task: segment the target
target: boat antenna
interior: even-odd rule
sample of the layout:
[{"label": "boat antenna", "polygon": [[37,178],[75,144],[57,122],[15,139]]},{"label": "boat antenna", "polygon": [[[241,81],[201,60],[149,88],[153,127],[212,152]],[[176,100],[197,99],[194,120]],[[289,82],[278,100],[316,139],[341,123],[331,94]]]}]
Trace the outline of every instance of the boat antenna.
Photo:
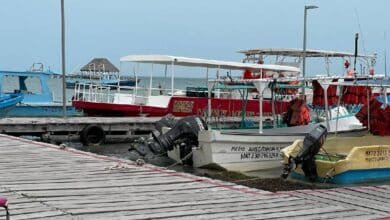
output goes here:
[{"label": "boat antenna", "polygon": [[355,78],[356,78],[356,64],[358,53],[358,42],[359,34],[357,33],[355,33],[355,46],[354,61],[354,65],[353,69]]},{"label": "boat antenna", "polygon": [[355,13],[358,25],[359,32],[361,36],[362,41],[362,45],[363,53],[366,54],[366,51],[364,38],[361,26],[359,17],[357,9],[355,7]]}]

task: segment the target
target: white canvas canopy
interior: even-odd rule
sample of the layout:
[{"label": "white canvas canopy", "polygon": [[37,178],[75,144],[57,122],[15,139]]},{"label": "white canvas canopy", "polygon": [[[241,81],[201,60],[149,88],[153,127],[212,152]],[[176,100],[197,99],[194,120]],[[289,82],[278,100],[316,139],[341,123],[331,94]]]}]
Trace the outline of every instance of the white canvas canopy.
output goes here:
[{"label": "white canvas canopy", "polygon": [[194,67],[217,68],[223,69],[238,70],[244,70],[249,69],[254,71],[269,70],[277,72],[300,72],[300,69],[296,67],[278,65],[262,64],[243,63],[239,62],[224,61],[203,59],[196,58],[182,57],[166,55],[129,55],[121,58],[120,61],[123,62],[129,62],[148,63],[168,65],[173,65]]},{"label": "white canvas canopy", "polygon": [[[308,49],[304,52],[302,49],[288,48],[260,48],[256,49],[252,49],[237,51],[240,53],[242,53],[248,56],[251,55],[263,55],[280,56],[301,57],[302,57],[305,52],[307,58],[308,57],[353,57],[355,53],[344,52],[332,51],[318,50]],[[368,58],[372,59],[376,57],[373,55],[368,55],[358,54],[358,57],[364,58]]]}]

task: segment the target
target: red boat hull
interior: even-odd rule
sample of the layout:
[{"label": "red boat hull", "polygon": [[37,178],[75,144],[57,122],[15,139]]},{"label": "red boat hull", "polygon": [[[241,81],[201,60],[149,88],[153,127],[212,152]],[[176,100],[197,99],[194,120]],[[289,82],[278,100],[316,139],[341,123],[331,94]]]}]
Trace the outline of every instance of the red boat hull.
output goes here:
[{"label": "red boat hull", "polygon": [[[73,101],[73,106],[84,111],[88,116],[137,116],[144,115],[152,117],[155,116],[163,116],[167,114],[171,114],[179,117],[193,115],[206,115],[207,111],[207,98],[203,97],[172,97],[167,108],[138,105],[105,103],[101,103],[82,101]],[[242,112],[242,100],[230,99],[224,99],[212,98],[211,104],[212,106],[212,116],[241,116]],[[247,116],[254,116],[259,115],[259,100],[248,100],[245,112]],[[285,112],[289,103],[285,101],[275,101],[275,110],[277,114]],[[263,100],[263,115],[271,115],[272,109],[272,105],[270,100]]]}]

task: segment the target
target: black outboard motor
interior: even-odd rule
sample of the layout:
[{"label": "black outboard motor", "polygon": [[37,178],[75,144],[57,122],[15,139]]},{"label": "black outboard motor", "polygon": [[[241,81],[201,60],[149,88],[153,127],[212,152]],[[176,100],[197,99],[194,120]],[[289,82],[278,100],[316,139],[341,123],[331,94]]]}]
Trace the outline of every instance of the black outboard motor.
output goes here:
[{"label": "black outboard motor", "polygon": [[324,143],[327,135],[327,128],[321,124],[318,126],[305,136],[302,148],[296,157],[289,157],[289,163],[285,165],[282,176],[283,178],[287,178],[288,175],[291,171],[294,163],[296,168],[300,163],[304,173],[307,179],[308,179],[312,182],[316,180],[317,176],[317,172],[315,160],[315,155],[317,154]]},{"label": "black outboard motor", "polygon": [[160,135],[160,132],[154,131],[152,133],[153,139],[148,141],[147,140],[135,142],[128,151],[136,152],[140,158],[151,158],[158,155],[165,155],[167,151],[173,150],[174,146],[179,143],[181,148],[185,148],[184,152],[189,153],[191,152],[193,146],[198,146],[198,132],[207,129],[207,125],[203,119],[198,116],[188,116],[177,121],[171,129],[165,133]]}]

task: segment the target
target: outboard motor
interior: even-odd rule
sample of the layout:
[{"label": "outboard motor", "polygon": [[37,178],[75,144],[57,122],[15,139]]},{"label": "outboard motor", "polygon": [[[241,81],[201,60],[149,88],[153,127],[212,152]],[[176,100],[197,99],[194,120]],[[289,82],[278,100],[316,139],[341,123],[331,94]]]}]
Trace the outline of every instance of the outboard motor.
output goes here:
[{"label": "outboard motor", "polygon": [[[207,129],[207,125],[204,120],[197,116],[188,116],[177,121],[171,129],[165,133],[161,135],[162,131],[158,132],[157,130],[153,131],[152,134],[153,139],[149,140],[138,140],[137,142],[133,143],[129,151],[138,154],[138,158],[152,158],[156,156],[166,155],[167,151],[173,150],[174,146],[178,143],[183,154],[189,154],[192,150],[192,146],[198,146],[198,132]],[[185,155],[179,155],[182,157]]]},{"label": "outboard motor", "polygon": [[301,164],[304,173],[307,179],[311,181],[315,181],[317,177],[317,172],[315,160],[315,155],[317,154],[324,143],[327,135],[327,128],[321,124],[318,126],[305,136],[302,148],[298,154],[294,157],[290,157],[288,162],[285,166],[282,175],[283,178],[287,178],[293,167],[296,167]]}]

